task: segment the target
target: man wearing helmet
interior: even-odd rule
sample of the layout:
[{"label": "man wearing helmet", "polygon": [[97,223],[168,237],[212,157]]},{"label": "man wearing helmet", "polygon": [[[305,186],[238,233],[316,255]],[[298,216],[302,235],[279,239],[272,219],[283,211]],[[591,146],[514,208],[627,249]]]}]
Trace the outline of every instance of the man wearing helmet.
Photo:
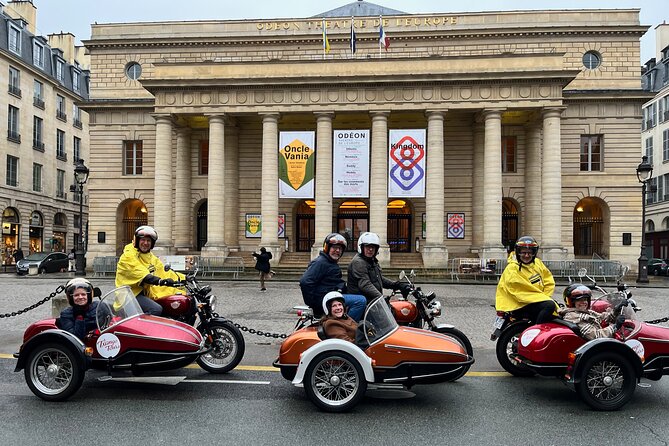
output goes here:
[{"label": "man wearing helmet", "polygon": [[[567,321],[577,324],[583,337],[588,340],[607,337],[613,337],[614,333],[620,329],[626,318],[622,315],[615,317],[616,309],[610,308],[601,314],[590,309],[592,292],[587,286],[580,284],[572,284],[565,288],[563,295],[566,306],[567,307],[559,310],[559,314]],[[605,321],[610,324],[603,329],[601,323]]]},{"label": "man wearing helmet", "polygon": [[87,333],[97,328],[96,317],[96,311],[98,302],[93,302],[93,288],[90,282],[84,278],[74,278],[66,284],[65,291],[70,307],[63,309],[57,322],[58,327],[73,334],[83,340]]},{"label": "man wearing helmet", "polygon": [[339,291],[331,291],[324,296],[322,305],[325,316],[321,319],[321,323],[328,338],[333,338],[342,339],[351,342],[355,342],[356,332],[358,324],[350,317],[346,314],[345,307],[345,298]]},{"label": "man wearing helmet", "polygon": [[368,302],[382,296],[384,288],[396,290],[403,289],[403,294],[407,292],[407,288],[408,284],[386,278],[382,274],[382,270],[376,257],[380,246],[380,240],[377,234],[370,232],[363,232],[358,239],[358,254],[355,255],[348,267],[347,272],[347,291],[356,294],[362,294]]},{"label": "man wearing helmet", "polygon": [[[323,250],[319,252],[317,258],[310,262],[299,282],[305,304],[312,308],[317,316],[322,315],[322,302],[325,295],[331,291],[343,291],[346,286],[338,262],[346,248],[347,244],[346,240],[341,234],[331,233],[326,236],[323,245]],[[352,294],[345,294],[344,298],[350,317],[357,321],[361,319],[367,302],[363,296]]]},{"label": "man wearing helmet", "polygon": [[526,318],[535,323],[543,323],[552,320],[557,309],[557,305],[552,298],[555,286],[555,282],[551,272],[537,256],[539,245],[533,237],[523,236],[518,239],[515,245],[515,256],[509,255],[508,263],[500,279],[496,292],[496,311],[512,312],[518,317]]},{"label": "man wearing helmet", "polygon": [[[160,316],[163,308],[152,299],[175,294],[179,291],[173,288],[175,281],[180,279],[179,275],[172,271],[166,272],[163,263],[151,251],[154,247],[158,237],[155,229],[149,226],[140,226],[135,231],[133,242],[126,245],[117,265],[116,277],[115,282],[116,287],[129,286],[144,312]],[[167,277],[171,274],[175,277]],[[156,289],[157,285],[161,287]]]}]

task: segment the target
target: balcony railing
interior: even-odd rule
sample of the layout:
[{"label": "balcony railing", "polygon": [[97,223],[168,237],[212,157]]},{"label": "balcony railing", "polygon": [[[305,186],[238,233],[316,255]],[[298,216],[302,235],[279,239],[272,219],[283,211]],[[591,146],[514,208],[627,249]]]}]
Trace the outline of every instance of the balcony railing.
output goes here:
[{"label": "balcony railing", "polygon": [[78,119],[74,118],[76,119],[73,119],[73,126],[77,128],[82,129],[83,127],[82,121]]},{"label": "balcony railing", "polygon": [[56,157],[59,160],[63,161],[67,161],[67,154],[64,152],[57,152]]},{"label": "balcony railing", "polygon": [[64,112],[60,110],[56,110],[56,117],[61,120],[66,121],[67,121],[67,114]]},{"label": "balcony railing", "polygon": [[33,101],[34,106],[39,108],[43,110],[45,109],[45,104],[43,100],[39,97],[35,97],[34,96]]},{"label": "balcony railing", "polygon": [[33,140],[33,149],[38,150],[36,151],[44,152],[45,150],[45,146],[44,142],[37,140]]},{"label": "balcony railing", "polygon": [[12,130],[8,130],[7,135],[8,133],[7,139],[14,142],[19,143],[21,142],[21,137],[19,133]]},{"label": "balcony railing", "polygon": [[22,96],[21,91],[21,90],[18,86],[10,84],[8,89],[9,93],[20,98]]}]

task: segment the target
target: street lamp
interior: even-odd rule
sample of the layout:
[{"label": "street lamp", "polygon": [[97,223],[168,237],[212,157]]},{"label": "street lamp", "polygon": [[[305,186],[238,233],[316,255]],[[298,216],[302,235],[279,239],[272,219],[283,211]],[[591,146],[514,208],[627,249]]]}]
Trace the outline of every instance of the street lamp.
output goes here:
[{"label": "street lamp", "polygon": [[83,191],[84,185],[87,181],[89,173],[89,169],[84,165],[84,161],[78,158],[74,171],[75,182],[78,184],[80,206],[79,207],[79,238],[75,255],[76,265],[75,276],[86,276],[85,267],[85,253],[83,243]]},{"label": "street lamp", "polygon": [[641,252],[638,261],[638,276],[636,282],[639,283],[648,283],[647,267],[648,259],[646,256],[646,239],[645,224],[646,202],[646,187],[647,183],[652,177],[653,166],[648,161],[648,157],[643,155],[642,161],[637,167],[636,172],[638,180],[642,185],[642,225],[641,248]]}]

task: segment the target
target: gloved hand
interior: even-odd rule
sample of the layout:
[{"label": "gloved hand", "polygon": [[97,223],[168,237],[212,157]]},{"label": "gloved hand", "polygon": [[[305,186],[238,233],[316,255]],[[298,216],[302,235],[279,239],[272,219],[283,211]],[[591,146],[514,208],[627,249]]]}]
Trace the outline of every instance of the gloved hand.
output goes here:
[{"label": "gloved hand", "polygon": [[407,283],[405,282],[401,282],[399,285],[399,290],[404,298],[408,297],[412,290],[411,286]]},{"label": "gloved hand", "polygon": [[625,318],[623,315],[619,315],[616,319],[615,326],[615,331],[618,331],[623,325],[626,319]]},{"label": "gloved hand", "polygon": [[88,308],[88,306],[82,306],[76,305],[74,306],[73,307],[73,315],[75,319],[84,319],[86,313]]},{"label": "gloved hand", "polygon": [[628,305],[628,301],[626,300],[622,300],[621,302],[617,304],[614,308],[615,311],[618,312],[624,307]]},{"label": "gloved hand", "polygon": [[161,286],[167,286],[172,287],[175,285],[175,281],[172,279],[170,278],[160,279],[159,284]]}]

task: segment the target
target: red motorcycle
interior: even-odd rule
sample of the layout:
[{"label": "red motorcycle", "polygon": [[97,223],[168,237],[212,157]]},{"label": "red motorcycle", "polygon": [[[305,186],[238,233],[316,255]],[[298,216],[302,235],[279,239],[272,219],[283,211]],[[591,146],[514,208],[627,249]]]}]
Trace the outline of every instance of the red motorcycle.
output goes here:
[{"label": "red motorcycle", "polygon": [[636,320],[635,314],[638,309],[626,285],[619,281],[616,291],[600,297],[600,312],[602,306],[621,307],[621,312],[626,318],[625,322],[612,338],[601,338],[588,341],[581,336],[577,325],[560,319],[547,323],[534,325],[524,330],[512,347],[510,358],[525,374],[559,377],[574,389],[582,400],[595,410],[617,410],[630,400],[640,379],[658,380],[669,373],[669,328]]}]

